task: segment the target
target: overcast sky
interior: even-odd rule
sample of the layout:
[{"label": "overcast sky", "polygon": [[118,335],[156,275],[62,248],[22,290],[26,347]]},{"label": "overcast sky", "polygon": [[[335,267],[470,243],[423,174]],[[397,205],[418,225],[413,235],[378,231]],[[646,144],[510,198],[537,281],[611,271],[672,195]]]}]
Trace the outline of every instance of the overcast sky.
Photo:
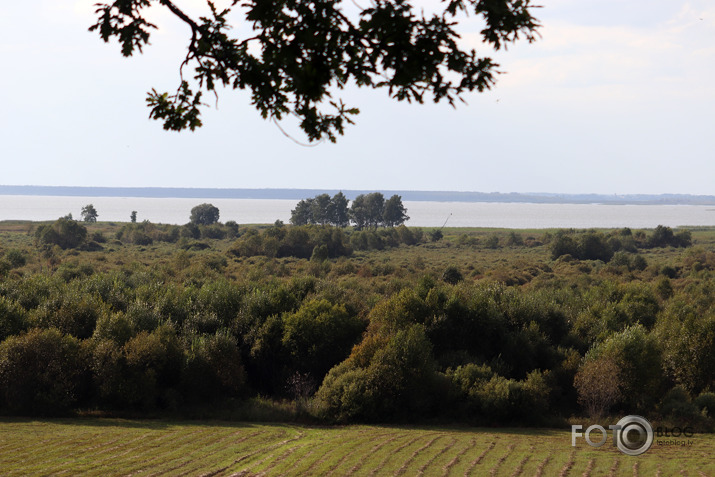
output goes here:
[{"label": "overcast sky", "polygon": [[[148,120],[145,95],[152,87],[171,92],[178,84],[178,70],[188,38],[188,29],[168,14],[156,12],[153,18],[160,28],[141,57],[123,58],[116,43],[105,44],[87,29],[93,22],[94,0],[27,0],[0,2],[0,184],[19,185],[382,189],[588,193],[674,193],[715,194],[715,3],[710,0],[544,0],[537,14],[543,25],[539,42],[514,45],[496,57],[505,73],[491,92],[471,95],[456,111],[445,105],[409,105],[389,100],[384,90],[345,91],[344,102],[362,109],[357,121],[335,145],[328,143],[308,149],[284,137],[275,125],[262,119],[243,92],[224,91],[217,106],[203,112],[204,127],[196,132],[166,133],[158,122]],[[460,27],[464,42],[480,48],[477,22],[470,20]],[[199,0],[176,0],[177,4],[190,10]]]}]

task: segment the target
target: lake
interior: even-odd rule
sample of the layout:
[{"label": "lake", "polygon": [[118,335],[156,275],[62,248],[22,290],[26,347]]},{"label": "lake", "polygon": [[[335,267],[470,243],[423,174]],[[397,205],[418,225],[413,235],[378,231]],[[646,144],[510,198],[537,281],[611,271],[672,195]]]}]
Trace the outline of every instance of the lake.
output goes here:
[{"label": "lake", "polygon": [[[682,226],[715,226],[715,206],[673,205],[624,205],[503,203],[404,201],[409,217],[408,226],[439,227],[444,224],[453,227],[541,228],[608,228],[617,227],[652,228],[660,224],[673,227]],[[138,211],[138,219],[159,223],[183,224],[188,222],[191,208],[203,202],[209,202],[219,208],[221,221],[234,220],[240,224],[259,223],[273,223],[278,219],[288,223],[291,211],[298,201],[279,199],[224,199],[48,196],[0,195],[0,220],[28,220],[37,221],[52,220],[70,213],[78,220],[82,206],[92,203],[98,211],[100,221],[128,221],[132,210]]]}]

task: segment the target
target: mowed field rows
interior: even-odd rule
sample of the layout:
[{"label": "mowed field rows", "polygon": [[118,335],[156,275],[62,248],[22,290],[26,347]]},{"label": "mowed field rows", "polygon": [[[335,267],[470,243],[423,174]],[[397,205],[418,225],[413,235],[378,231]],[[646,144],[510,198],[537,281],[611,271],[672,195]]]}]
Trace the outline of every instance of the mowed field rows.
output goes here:
[{"label": "mowed field rows", "polygon": [[571,447],[570,432],[550,430],[425,428],[365,426],[323,428],[278,424],[147,421],[107,419],[74,419],[43,421],[1,419],[0,424],[0,475],[208,475],[377,476],[401,475],[410,476],[591,476],[614,475],[643,476],[715,476],[715,435],[696,434],[689,446],[654,446],[644,455],[637,457],[626,456],[608,445],[597,449],[589,447],[581,441],[577,447]]}]

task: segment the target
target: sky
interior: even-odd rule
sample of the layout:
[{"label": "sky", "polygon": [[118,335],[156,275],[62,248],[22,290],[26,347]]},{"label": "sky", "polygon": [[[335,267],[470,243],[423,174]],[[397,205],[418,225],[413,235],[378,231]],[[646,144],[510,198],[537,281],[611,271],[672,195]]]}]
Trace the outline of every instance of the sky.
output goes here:
[{"label": "sky", "polygon": [[[160,122],[149,120],[145,100],[148,90],[173,91],[179,84],[178,70],[190,35],[183,23],[155,7],[151,18],[159,27],[142,55],[124,59],[116,42],[106,44],[86,29],[94,22],[94,0],[25,0],[0,3],[0,185],[350,189],[369,190],[429,190],[627,194],[681,193],[715,195],[715,4],[710,0],[543,0],[536,14],[542,25],[537,43],[517,43],[495,54],[479,42],[479,22],[472,16],[458,26],[464,44],[500,62],[502,72],[493,90],[466,96],[467,103],[454,109],[445,104],[414,105],[390,100],[385,90],[345,89],[342,99],[362,112],[336,143],[303,148],[284,136],[274,124],[261,118],[244,91],[221,91],[218,102],[203,112],[204,127],[194,132],[165,132]],[[175,0],[186,11],[200,12],[204,2],[197,0]],[[249,30],[239,23],[234,31],[238,37]],[[415,3],[430,8],[438,0],[422,0]],[[300,138],[293,124],[283,126]]]}]

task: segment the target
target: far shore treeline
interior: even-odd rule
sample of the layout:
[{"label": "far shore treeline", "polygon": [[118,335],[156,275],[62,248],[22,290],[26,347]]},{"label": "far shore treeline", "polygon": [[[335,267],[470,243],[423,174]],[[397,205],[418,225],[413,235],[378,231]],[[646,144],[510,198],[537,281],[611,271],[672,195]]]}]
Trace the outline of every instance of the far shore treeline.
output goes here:
[{"label": "far shore treeline", "polygon": [[78,222],[69,215],[50,223],[0,222],[0,413],[7,415],[45,415],[87,413],[206,416],[334,422],[454,422],[485,425],[556,425],[576,416],[642,415],[659,422],[712,430],[715,407],[715,228],[673,229],[552,230],[424,229],[406,227],[407,213],[398,194],[387,199],[380,193],[365,193],[350,201],[341,192],[302,199],[291,213],[291,224],[243,227],[232,221],[220,223],[220,211],[211,204],[196,205],[186,226],[137,222],[135,211],[125,224],[101,222],[101,211],[88,204]]},{"label": "far shore treeline", "polygon": [[[334,195],[339,192],[343,193],[350,199],[373,192],[362,190],[289,189],[276,189],[264,188],[260,189],[146,187],[93,187],[0,185],[0,195],[14,195],[82,197],[178,198],[209,199],[276,199],[299,200],[306,197],[324,194]],[[463,202],[535,203],[554,204],[614,204],[667,205],[715,205],[715,196],[709,195],[674,194],[598,194],[594,193],[574,194],[550,193],[509,193],[491,192],[459,191],[382,190],[381,193],[386,196],[399,195],[406,201]]]}]

